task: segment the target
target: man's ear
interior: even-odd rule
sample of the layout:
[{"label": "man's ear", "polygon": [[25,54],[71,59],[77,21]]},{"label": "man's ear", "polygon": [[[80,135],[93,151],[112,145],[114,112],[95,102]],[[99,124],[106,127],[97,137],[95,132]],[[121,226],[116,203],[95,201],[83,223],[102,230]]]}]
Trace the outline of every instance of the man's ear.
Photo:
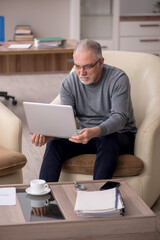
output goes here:
[{"label": "man's ear", "polygon": [[100,63],[102,69],[104,63],[104,59],[103,57],[100,59]]}]

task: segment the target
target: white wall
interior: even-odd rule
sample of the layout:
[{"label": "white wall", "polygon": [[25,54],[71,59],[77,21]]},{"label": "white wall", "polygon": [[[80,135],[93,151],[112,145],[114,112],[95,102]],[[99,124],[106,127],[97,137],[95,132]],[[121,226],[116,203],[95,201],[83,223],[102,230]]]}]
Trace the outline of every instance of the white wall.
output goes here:
[{"label": "white wall", "polygon": [[[13,39],[14,31],[17,24],[30,24],[35,37],[58,37],[71,38],[69,37],[75,38],[76,34],[71,32],[73,28],[75,33],[79,22],[75,23],[71,17],[77,14],[73,12],[70,7],[70,0],[0,0],[0,16],[5,16],[5,41]],[[153,8],[153,4],[155,3],[155,0],[120,0],[120,14],[145,13],[151,13]],[[77,0],[71,0],[72,4],[77,2]],[[75,8],[79,13],[78,7]],[[72,15],[69,14],[71,10]],[[70,20],[71,22],[71,29],[70,26]]]},{"label": "white wall", "polygon": [[5,41],[13,39],[14,32],[16,24],[30,24],[35,37],[60,37],[69,38],[70,4],[70,0],[14,0],[0,0],[0,16],[5,16]]}]

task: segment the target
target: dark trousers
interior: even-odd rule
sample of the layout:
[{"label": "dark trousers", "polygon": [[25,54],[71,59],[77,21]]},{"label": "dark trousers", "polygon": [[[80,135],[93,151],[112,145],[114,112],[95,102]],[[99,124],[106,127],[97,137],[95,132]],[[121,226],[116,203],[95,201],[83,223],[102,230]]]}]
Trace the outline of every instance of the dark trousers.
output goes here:
[{"label": "dark trousers", "polygon": [[47,142],[46,150],[44,155],[39,177],[40,178],[45,180],[48,182],[57,182],[59,178],[60,173],[63,161],[69,158],[82,154],[97,154],[94,169],[93,180],[104,179],[110,179],[113,175],[117,165],[118,157],[121,154],[133,154],[135,136],[134,133],[127,132],[125,133],[116,133],[105,136],[94,138],[90,140],[87,144],[80,144],[71,142],[67,139],[60,139]]}]

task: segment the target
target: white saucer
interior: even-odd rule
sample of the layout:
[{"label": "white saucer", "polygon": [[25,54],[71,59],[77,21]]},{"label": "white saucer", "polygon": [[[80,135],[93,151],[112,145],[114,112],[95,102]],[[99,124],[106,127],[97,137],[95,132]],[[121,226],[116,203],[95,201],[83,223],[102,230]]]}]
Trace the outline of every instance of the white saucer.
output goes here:
[{"label": "white saucer", "polygon": [[28,188],[24,191],[27,191],[25,192],[31,195],[37,195],[38,196],[47,194],[52,190],[50,188],[46,188],[43,192],[37,193],[33,192],[30,186],[29,188]]}]

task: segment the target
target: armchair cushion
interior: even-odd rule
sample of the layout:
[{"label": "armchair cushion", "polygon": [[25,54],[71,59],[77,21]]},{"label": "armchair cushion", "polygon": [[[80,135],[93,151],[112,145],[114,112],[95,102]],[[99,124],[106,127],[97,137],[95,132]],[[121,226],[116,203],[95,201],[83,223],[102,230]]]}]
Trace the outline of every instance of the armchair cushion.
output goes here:
[{"label": "armchair cushion", "polygon": [[7,148],[0,147],[0,176],[3,176],[14,172],[20,169],[26,164],[27,160],[25,156],[19,152],[14,151],[6,149]]},{"label": "armchair cushion", "polygon": [[[84,154],[69,159],[64,162],[62,167],[63,171],[72,173],[89,174],[93,175],[94,163],[95,163],[96,155],[94,154]],[[118,164],[116,170],[114,174],[114,177],[123,177],[134,176],[139,175],[142,171],[144,167],[144,165],[141,159],[133,155],[126,154],[124,155],[120,155],[118,160]]]}]

